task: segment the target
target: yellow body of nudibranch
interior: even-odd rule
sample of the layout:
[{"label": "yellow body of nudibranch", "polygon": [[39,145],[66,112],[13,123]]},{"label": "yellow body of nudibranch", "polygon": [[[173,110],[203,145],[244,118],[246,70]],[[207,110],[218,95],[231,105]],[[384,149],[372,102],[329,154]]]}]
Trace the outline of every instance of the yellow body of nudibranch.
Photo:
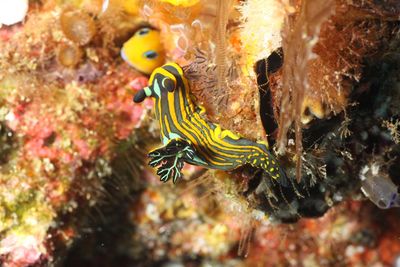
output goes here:
[{"label": "yellow body of nudibranch", "polygon": [[139,29],[127,42],[125,42],[121,50],[121,55],[123,59],[133,67],[138,70],[146,74],[151,74],[154,69],[161,66],[165,63],[165,52],[160,40],[160,31],[146,27]]}]

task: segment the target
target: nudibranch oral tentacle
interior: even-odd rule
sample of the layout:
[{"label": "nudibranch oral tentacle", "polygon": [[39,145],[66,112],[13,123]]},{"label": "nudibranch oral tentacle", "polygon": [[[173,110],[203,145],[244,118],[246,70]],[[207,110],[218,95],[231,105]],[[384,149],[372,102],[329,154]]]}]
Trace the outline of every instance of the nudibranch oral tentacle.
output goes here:
[{"label": "nudibranch oral tentacle", "polygon": [[134,98],[134,102],[141,102],[146,97],[153,97],[155,104],[155,113],[160,126],[161,138],[164,146],[149,153],[151,167],[159,166],[157,172],[165,183],[171,177],[175,183],[181,176],[181,171],[184,162],[194,165],[202,166],[206,168],[230,171],[247,164],[263,170],[273,179],[285,187],[288,183],[285,173],[280,167],[276,158],[268,149],[268,145],[264,142],[255,142],[242,137],[228,130],[221,129],[220,125],[203,119],[204,108],[195,105],[190,94],[189,85],[180,66],[174,63],[169,63],[154,70],[149,81],[149,86],[139,91]]}]

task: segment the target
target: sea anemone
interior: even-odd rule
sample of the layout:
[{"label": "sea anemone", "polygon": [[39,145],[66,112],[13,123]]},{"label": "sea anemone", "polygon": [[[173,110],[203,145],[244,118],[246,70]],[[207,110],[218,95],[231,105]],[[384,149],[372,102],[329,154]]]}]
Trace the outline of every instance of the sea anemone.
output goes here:
[{"label": "sea anemone", "polygon": [[58,47],[57,58],[58,63],[66,67],[74,67],[78,64],[82,57],[82,52],[80,48],[77,45],[73,44],[62,44]]},{"label": "sea anemone", "polygon": [[77,44],[82,46],[88,44],[92,39],[96,32],[96,26],[93,18],[86,13],[81,11],[69,9],[65,9],[62,13],[60,17],[61,28],[65,36],[72,41]]}]

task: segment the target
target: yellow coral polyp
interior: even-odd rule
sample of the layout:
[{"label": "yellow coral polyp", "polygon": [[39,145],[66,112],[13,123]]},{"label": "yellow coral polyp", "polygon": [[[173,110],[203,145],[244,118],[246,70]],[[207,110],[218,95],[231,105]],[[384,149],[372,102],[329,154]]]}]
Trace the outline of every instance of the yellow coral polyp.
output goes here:
[{"label": "yellow coral polyp", "polygon": [[80,45],[84,45],[88,44],[96,33],[96,26],[93,18],[86,13],[76,10],[65,9],[62,13],[60,17],[61,28],[65,36],[69,39],[75,43]]},{"label": "yellow coral polyp", "polygon": [[70,45],[66,44],[62,44],[58,49],[57,56],[57,61],[62,65],[66,67],[73,67],[77,65],[81,59],[82,55],[82,52],[78,46],[72,44]]},{"label": "yellow coral polyp", "polygon": [[302,104],[301,122],[304,124],[308,124],[309,122],[313,120],[314,117],[321,119],[325,117],[325,109],[323,103],[318,99],[316,99],[306,96]]}]

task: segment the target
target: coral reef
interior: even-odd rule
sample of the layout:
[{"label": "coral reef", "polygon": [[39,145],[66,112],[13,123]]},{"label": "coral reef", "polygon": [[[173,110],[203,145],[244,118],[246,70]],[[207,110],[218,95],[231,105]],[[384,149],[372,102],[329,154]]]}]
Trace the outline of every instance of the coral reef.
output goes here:
[{"label": "coral reef", "polygon": [[[130,81],[139,75],[125,66],[113,64],[109,54],[100,45],[82,48],[70,43],[66,38],[70,38],[79,45],[87,44],[95,32],[90,32],[90,39],[86,34],[86,28],[78,26],[72,31],[75,37],[85,32],[84,41],[73,38],[65,33],[63,21],[58,20],[64,14],[60,7],[54,11],[48,11],[37,8],[22,27],[13,32],[5,28],[11,35],[1,41],[2,49],[0,61],[2,71],[0,81],[2,109],[2,130],[5,134],[2,140],[1,193],[1,226],[2,238],[0,249],[5,266],[24,266],[52,260],[54,251],[60,249],[53,244],[60,238],[66,246],[80,231],[78,218],[85,216],[85,211],[90,205],[94,205],[102,192],[103,179],[110,174],[111,169],[109,165],[116,142],[122,138],[126,138],[140,123],[146,108],[137,106],[133,109],[129,106],[131,97],[129,86]],[[65,218],[71,216],[71,222]],[[94,24],[90,17],[89,23]],[[107,61],[107,68],[103,69]]]},{"label": "coral reef", "polygon": [[[0,266],[40,266],[398,266],[400,257],[399,222],[400,124],[400,65],[399,48],[400,36],[399,3],[395,0],[378,1],[308,0],[278,1],[197,0],[191,1],[153,0],[73,0],[43,0],[39,1],[2,1],[0,5],[0,88]],[[139,104],[132,102],[133,95],[148,86],[149,73],[166,60],[181,65],[196,103],[205,119],[250,140],[268,142],[269,148],[289,178],[287,185],[279,184],[255,166],[244,166],[230,171],[210,170],[186,164],[182,170],[183,177],[177,184],[163,183],[148,164],[147,152],[159,146],[159,128],[150,98]],[[162,60],[144,71],[137,65],[129,63],[119,56],[129,42],[128,52],[137,56],[162,54]],[[140,43],[128,41],[140,34],[141,28],[154,32],[156,37]]]}]

